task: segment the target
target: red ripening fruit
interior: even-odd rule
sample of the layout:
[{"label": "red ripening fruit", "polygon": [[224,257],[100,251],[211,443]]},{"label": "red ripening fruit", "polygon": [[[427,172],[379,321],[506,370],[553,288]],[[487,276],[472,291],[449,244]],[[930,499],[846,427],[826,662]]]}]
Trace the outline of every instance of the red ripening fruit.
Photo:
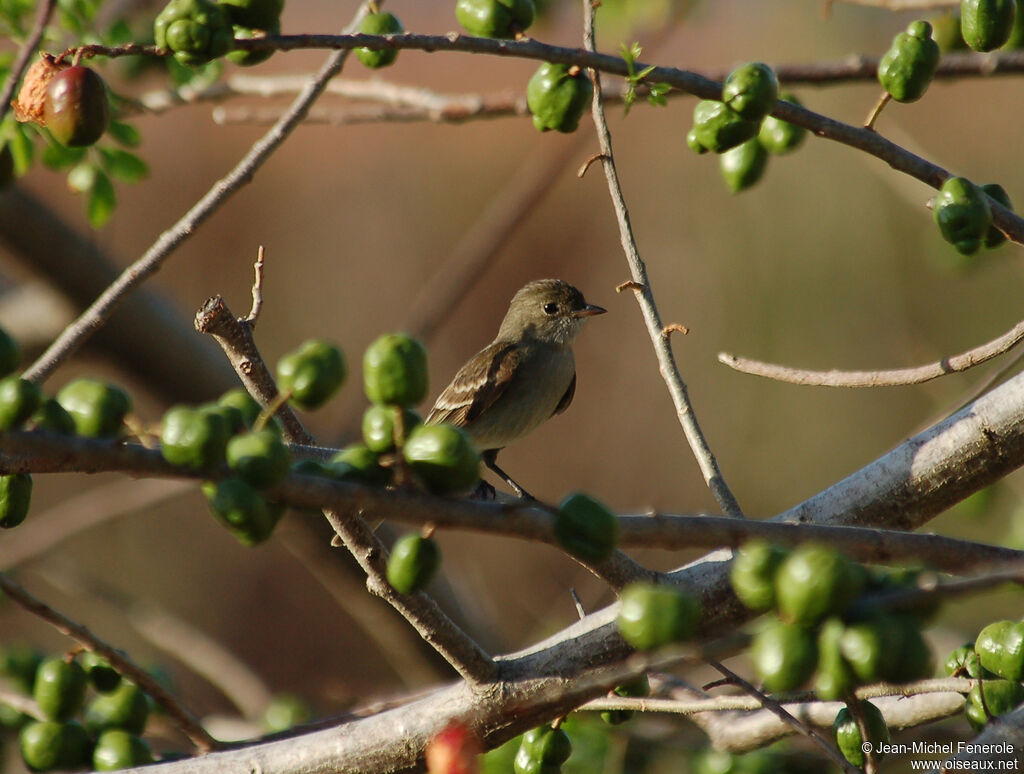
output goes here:
[{"label": "red ripening fruit", "polygon": [[44,109],[46,125],[56,140],[69,147],[78,147],[91,145],[97,141],[107,129],[110,119],[109,102],[104,82],[92,69],[79,66],[73,66],[61,71],[49,81]]},{"label": "red ripening fruit", "polygon": [[466,726],[458,722],[453,722],[428,742],[425,753],[428,774],[480,774],[479,757],[483,752],[481,744],[473,732]]}]

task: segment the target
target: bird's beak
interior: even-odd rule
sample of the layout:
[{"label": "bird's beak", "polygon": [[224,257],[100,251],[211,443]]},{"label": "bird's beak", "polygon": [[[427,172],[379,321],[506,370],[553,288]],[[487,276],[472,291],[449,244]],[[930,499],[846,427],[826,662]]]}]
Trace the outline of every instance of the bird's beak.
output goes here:
[{"label": "bird's beak", "polygon": [[591,304],[587,304],[581,309],[574,312],[573,316],[578,317],[588,317],[603,314],[607,312],[606,308]]}]

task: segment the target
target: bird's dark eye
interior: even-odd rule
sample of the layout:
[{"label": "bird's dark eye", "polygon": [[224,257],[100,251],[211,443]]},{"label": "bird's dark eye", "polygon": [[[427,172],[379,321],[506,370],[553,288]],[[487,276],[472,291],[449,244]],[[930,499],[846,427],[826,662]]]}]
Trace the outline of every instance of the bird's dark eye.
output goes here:
[{"label": "bird's dark eye", "polygon": [[555,314],[558,309],[558,304],[553,302],[549,302],[544,305],[543,309],[546,314],[551,315]]}]

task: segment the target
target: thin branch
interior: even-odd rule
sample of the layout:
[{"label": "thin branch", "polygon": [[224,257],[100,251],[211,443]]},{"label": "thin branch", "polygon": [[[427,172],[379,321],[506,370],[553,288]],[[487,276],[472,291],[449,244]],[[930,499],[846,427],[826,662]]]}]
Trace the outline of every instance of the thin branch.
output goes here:
[{"label": "thin branch", "polygon": [[249,313],[244,321],[250,329],[254,328],[262,308],[263,302],[262,290],[264,271],[264,246],[260,245],[258,248],[257,258],[254,265],[254,281],[251,292],[252,298],[252,305]]},{"label": "thin branch", "polygon": [[708,661],[709,665],[740,687],[750,695],[759,699],[763,707],[774,714],[797,732],[807,737],[817,744],[827,756],[848,774],[859,774],[859,770],[848,761],[839,751],[834,744],[823,736],[819,731],[790,713],[781,703],[771,698],[744,679],[717,661]]},{"label": "thin branch", "polygon": [[[145,254],[128,267],[83,313],[76,321],[63,332],[22,376],[29,381],[42,382],[94,332],[106,322],[116,307],[131,291],[159,269],[165,259],[242,186],[250,181],[256,172],[298,125],[331,79],[340,71],[348,54],[342,50],[330,55],[315,77],[297,97],[287,112],[261,139],[257,141],[229,173],[215,184],[179,221],[161,235]],[[348,29],[355,29],[366,11],[362,3]]]},{"label": "thin branch", "polygon": [[860,387],[882,387],[920,384],[949,374],[963,372],[1009,351],[1024,339],[1024,320],[1000,336],[977,347],[930,364],[910,368],[870,371],[818,371],[794,368],[757,361],[723,352],[718,355],[718,361],[739,371],[780,381],[801,385],[855,388]]},{"label": "thin branch", "polygon": [[122,652],[98,638],[90,630],[67,617],[32,595],[0,572],[0,590],[26,610],[51,624],[59,631],[75,640],[85,648],[102,656],[121,674],[136,684],[160,706],[200,751],[206,752],[220,748],[221,744],[207,733],[198,720],[152,677],[143,669],[127,658]]},{"label": "thin branch", "polygon": [[29,62],[36,50],[51,16],[56,6],[56,0],[45,0],[40,5],[34,26],[12,65],[0,96],[0,122],[6,115],[16,89]]},{"label": "thin branch", "polygon": [[[724,479],[699,425],[667,337],[662,335],[664,327],[653,296],[645,265],[639,254],[633,233],[629,214],[619,181],[611,144],[611,136],[605,119],[600,76],[593,69],[589,75],[594,84],[592,114],[600,145],[601,158],[618,224],[621,244],[634,282],[643,287],[634,291],[654,348],[660,371],[670,393],[681,427],[696,458],[702,474],[723,512],[728,516],[739,517],[743,515],[739,505]],[[584,0],[585,12],[584,44],[587,51],[594,52],[593,9],[589,0]]]}]

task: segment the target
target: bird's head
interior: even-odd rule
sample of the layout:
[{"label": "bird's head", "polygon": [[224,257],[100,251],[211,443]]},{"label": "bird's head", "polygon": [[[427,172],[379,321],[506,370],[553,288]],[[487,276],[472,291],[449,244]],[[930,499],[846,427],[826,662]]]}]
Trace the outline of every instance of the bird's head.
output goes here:
[{"label": "bird's head", "polygon": [[505,340],[516,340],[527,338],[559,346],[570,346],[577,336],[586,318],[607,312],[604,308],[587,303],[582,293],[576,288],[562,280],[544,279],[528,283],[515,294],[499,331],[499,338]]}]

